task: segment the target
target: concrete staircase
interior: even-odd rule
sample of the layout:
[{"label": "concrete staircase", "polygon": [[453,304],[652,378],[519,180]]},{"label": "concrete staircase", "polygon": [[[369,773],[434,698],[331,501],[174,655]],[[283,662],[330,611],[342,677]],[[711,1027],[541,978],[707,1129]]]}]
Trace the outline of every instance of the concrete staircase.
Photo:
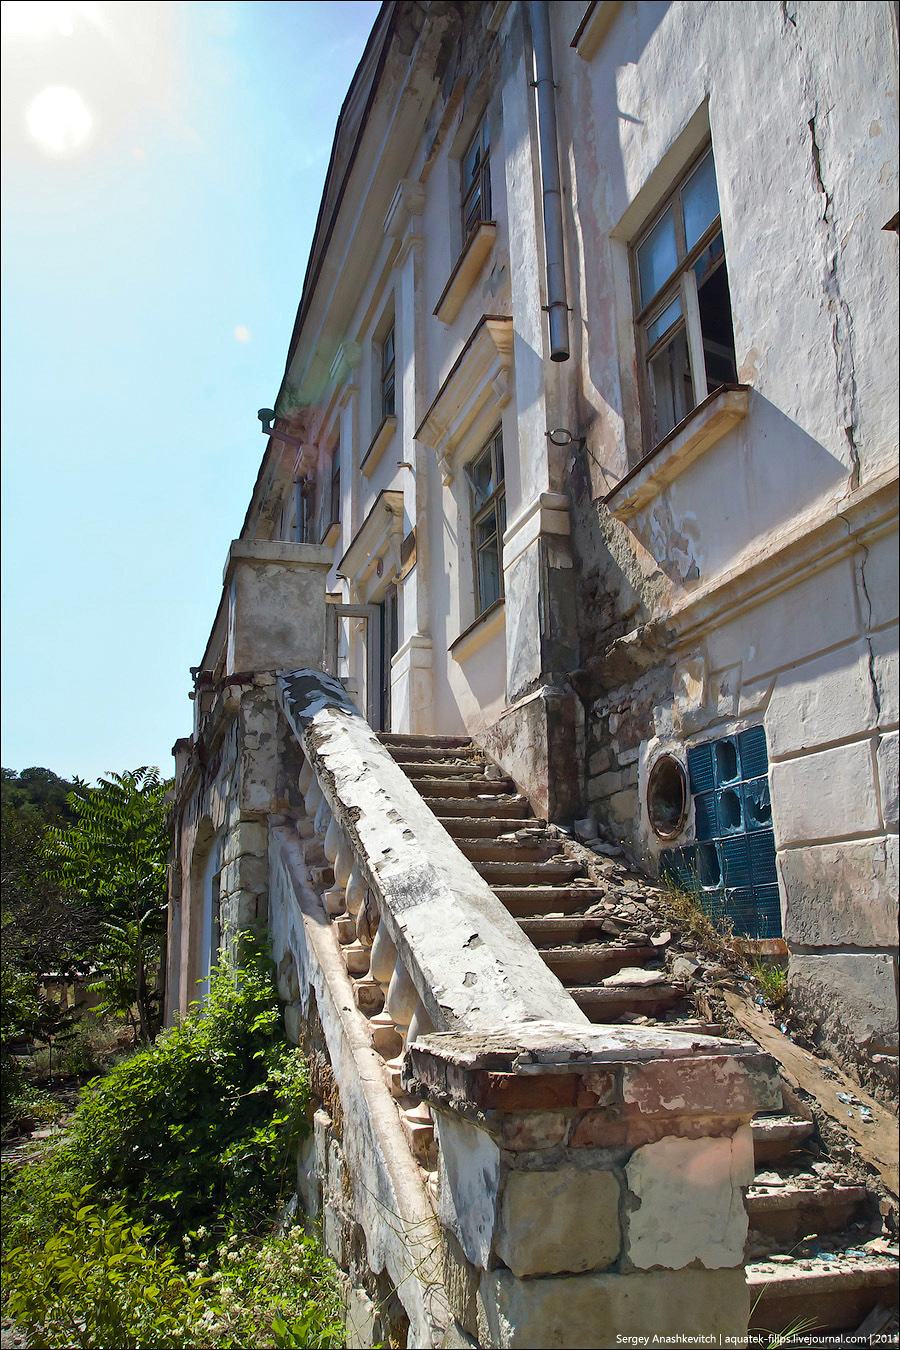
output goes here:
[{"label": "concrete staircase", "polygon": [[[382,734],[380,739],[462,851],[494,891],[592,1022],[657,1024],[698,1034],[722,1034],[723,1026],[698,1018],[689,995],[687,975],[680,979],[676,947],[660,892],[621,864],[604,858],[588,870],[578,850],[532,816],[527,800],[469,739],[459,737]],[[873,1205],[867,1188],[809,1152],[814,1123],[786,1112],[753,1120],[757,1175],[747,1197],[750,1216],[747,1275],[754,1302],[751,1329],[776,1333],[812,1318],[817,1332],[856,1329],[865,1318],[896,1304],[897,1260],[871,1246]]]}]

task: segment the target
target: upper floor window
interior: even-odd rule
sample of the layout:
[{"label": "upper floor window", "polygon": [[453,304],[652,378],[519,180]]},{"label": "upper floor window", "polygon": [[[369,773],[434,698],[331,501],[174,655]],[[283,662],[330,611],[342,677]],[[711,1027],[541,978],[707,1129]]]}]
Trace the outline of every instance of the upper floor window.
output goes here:
[{"label": "upper floor window", "polygon": [[330,509],[329,522],[339,522],[341,517],[341,480],[340,445],[335,447],[332,458],[330,484]]},{"label": "upper floor window", "polygon": [[499,427],[466,471],[472,494],[472,531],[475,579],[476,618],[503,597],[502,541],[506,526],[504,467],[502,433]]},{"label": "upper floor window", "polygon": [[395,416],[395,330],[393,324],[388,333],[381,344],[381,418]]},{"label": "upper floor window", "polygon": [[645,427],[645,452],[653,448],[696,406],[722,384],[737,382],[732,318],[713,154],[710,147],[688,170],[633,248],[633,281]]},{"label": "upper floor window", "polygon": [[490,221],[491,215],[490,148],[486,115],[481,120],[462,158],[462,230],[463,246],[468,240],[470,235],[480,221]]}]

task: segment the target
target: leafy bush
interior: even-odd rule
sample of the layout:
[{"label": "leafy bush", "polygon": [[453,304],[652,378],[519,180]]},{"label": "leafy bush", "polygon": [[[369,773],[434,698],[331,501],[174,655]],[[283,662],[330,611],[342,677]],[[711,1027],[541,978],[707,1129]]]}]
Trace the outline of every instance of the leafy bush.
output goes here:
[{"label": "leafy bush", "polygon": [[203,1314],[202,1281],[187,1276],[170,1253],[160,1253],[149,1241],[149,1228],[131,1220],[121,1202],[104,1209],[92,1202],[87,1187],[77,1195],[67,1192],[53,1197],[59,1212],[55,1230],[41,1245],[27,1244],[4,1252],[5,1311],[27,1335],[32,1350],[63,1345],[82,1347],[182,1347],[196,1344],[193,1328]]},{"label": "leafy bush", "polygon": [[279,1005],[259,962],[239,973],[225,967],[213,973],[208,1004],[88,1088],[71,1125],[70,1138],[47,1147],[41,1160],[14,1172],[4,1166],[2,1210],[4,1309],[28,1335],[30,1346],[99,1346],[336,1347],[343,1344],[340,1285],[334,1268],[315,1239],[296,1229],[283,1236],[254,1236],[270,1225],[285,1176],[293,1177],[297,1142],[307,1130],[308,1091],[305,1061],[278,1037]]},{"label": "leafy bush", "polygon": [[72,1170],[83,1183],[124,1198],[133,1213],[166,1233],[213,1225],[223,1213],[234,1223],[252,1225],[254,1217],[272,1211],[301,1137],[306,1133],[308,1093],[305,1060],[278,1036],[279,1007],[268,977],[258,961],[242,972],[222,968],[213,974],[208,1002],[158,1038],[152,1046],[116,1066],[106,1078],[91,1083],[73,1121],[71,1141],[52,1165]]}]

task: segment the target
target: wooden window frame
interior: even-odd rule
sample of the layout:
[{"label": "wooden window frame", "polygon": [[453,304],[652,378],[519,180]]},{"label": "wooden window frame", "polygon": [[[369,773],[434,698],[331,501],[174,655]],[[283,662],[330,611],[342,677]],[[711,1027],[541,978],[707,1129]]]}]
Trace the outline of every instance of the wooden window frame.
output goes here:
[{"label": "wooden window frame", "polygon": [[[502,426],[498,425],[464,469],[471,493],[471,532],[476,620],[480,618],[504,597],[503,564],[502,553],[505,528],[505,471]],[[480,555],[493,541],[496,546],[498,561],[498,594],[489,596],[483,594],[479,561]],[[494,486],[492,492],[479,504],[479,493],[474,480],[474,468],[488,453],[491,457],[491,480]],[[480,547],[478,541],[478,529],[492,514],[494,518],[494,533]]]},{"label": "wooden window frame", "polygon": [[[656,434],[656,407],[650,373],[651,362],[661,355],[681,330],[685,331],[692,390],[691,406],[674,422],[673,427],[704,402],[710,393],[727,381],[709,387],[708,381],[695,266],[709,248],[722,234],[721,209],[691,248],[687,248],[681,191],[707,157],[712,157],[714,174],[715,164],[711,141],[707,142],[693,158],[630,245],[630,265],[644,453],[649,453],[671,433],[672,426]],[[676,268],[644,305],[641,301],[638,252],[671,207],[673,216],[677,261]],[[646,330],[677,300],[681,304],[681,313],[651,344]],[[721,267],[727,269],[724,244],[704,280],[704,285]],[[733,337],[731,355],[734,362]]]},{"label": "wooden window frame", "polygon": [[[388,417],[396,416],[396,327],[393,321],[385,336],[379,344],[381,363],[380,390],[380,406],[381,422]],[[390,357],[386,355],[390,343]]]},{"label": "wooden window frame", "polygon": [[[490,173],[490,141],[486,111],[479,120],[477,127],[467,143],[460,160],[462,252],[480,224],[492,220],[491,178]],[[478,158],[468,182],[465,178],[466,164],[475,143],[480,141]],[[469,219],[473,203],[480,199],[480,211],[476,218]]]}]

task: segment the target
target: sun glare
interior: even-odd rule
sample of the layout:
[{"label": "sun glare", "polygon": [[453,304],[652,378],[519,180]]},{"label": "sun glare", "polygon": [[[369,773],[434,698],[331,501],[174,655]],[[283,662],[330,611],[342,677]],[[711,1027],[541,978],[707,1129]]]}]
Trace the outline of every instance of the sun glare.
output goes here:
[{"label": "sun glare", "polygon": [[4,0],[2,7],[2,26],[4,31],[21,36],[39,38],[54,34],[69,35],[73,32],[75,16],[86,7],[77,3],[50,2],[52,0]]},{"label": "sun glare", "polygon": [[77,90],[62,86],[51,86],[43,90],[29,105],[26,115],[26,123],[29,134],[42,150],[54,156],[64,156],[74,154],[85,146],[90,138],[94,125],[92,116],[81,95]]}]

